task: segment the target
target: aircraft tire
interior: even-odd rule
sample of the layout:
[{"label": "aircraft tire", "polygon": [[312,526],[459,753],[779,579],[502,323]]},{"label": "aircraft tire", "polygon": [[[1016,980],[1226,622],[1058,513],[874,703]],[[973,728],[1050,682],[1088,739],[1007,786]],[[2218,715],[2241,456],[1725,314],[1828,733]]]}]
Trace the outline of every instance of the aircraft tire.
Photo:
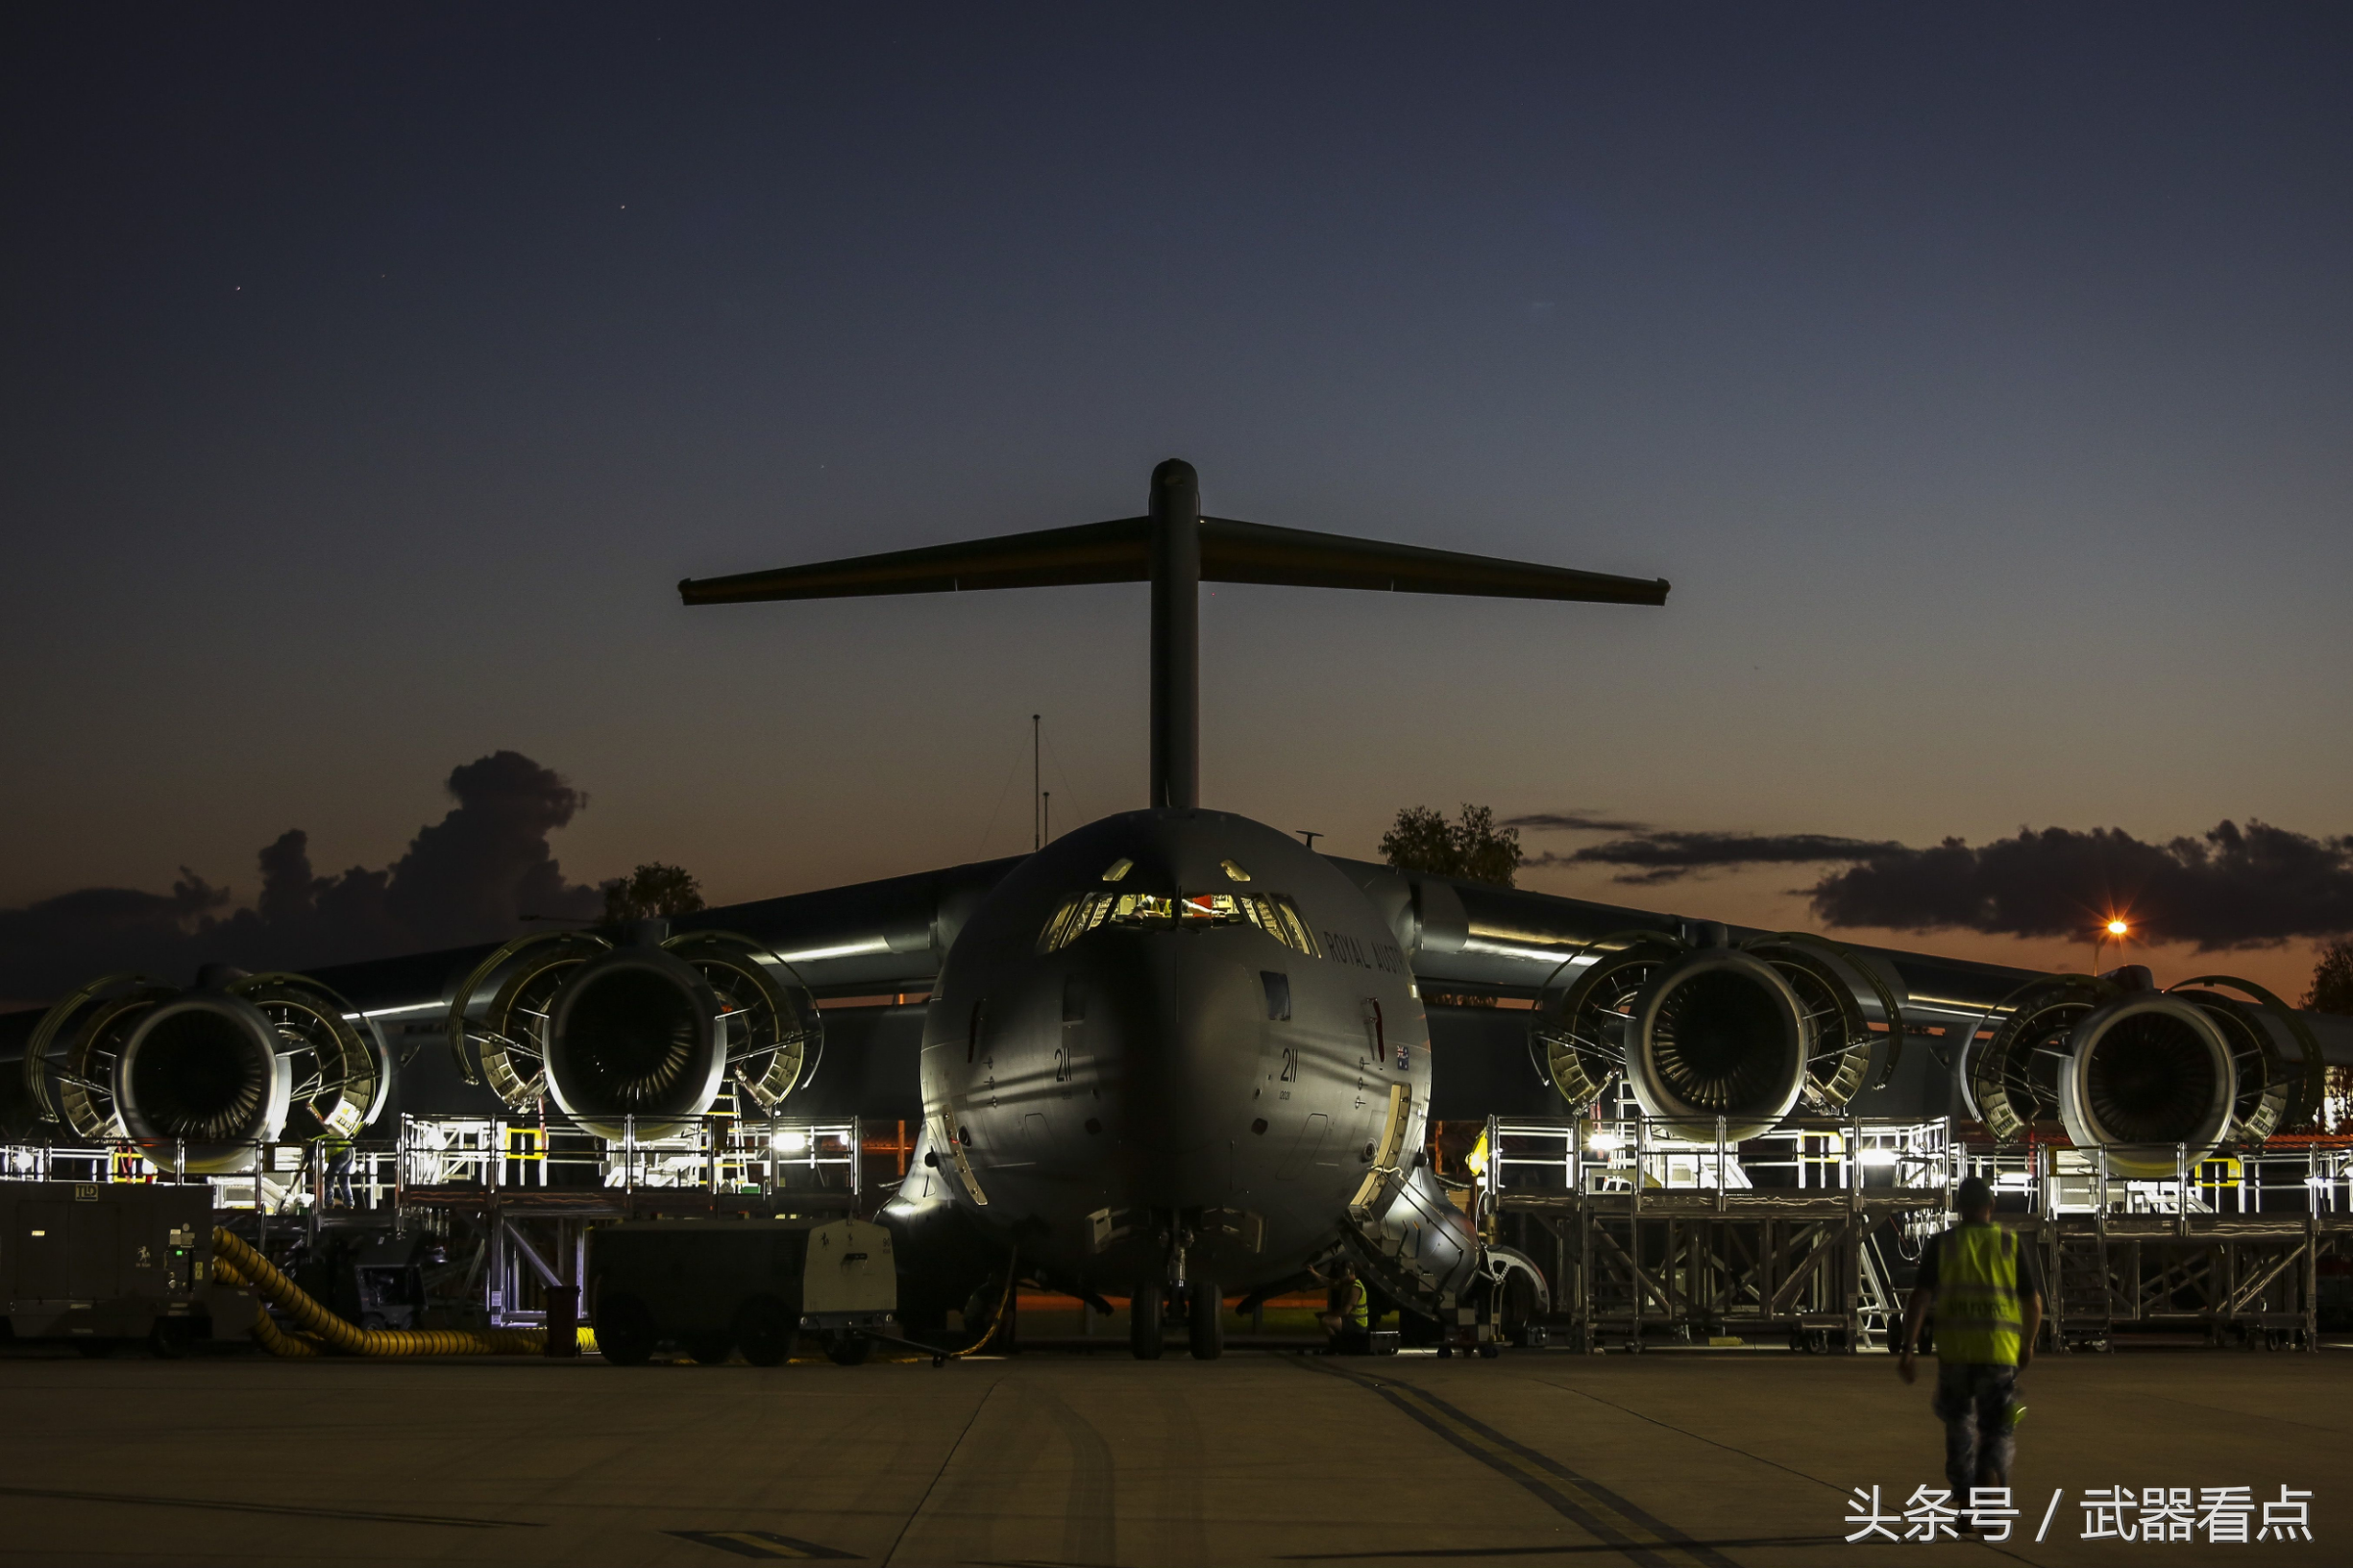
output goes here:
[{"label": "aircraft tire", "polygon": [[1164,1349],[1163,1286],[1156,1283],[1139,1284],[1133,1293],[1130,1305],[1130,1328],[1131,1349],[1137,1359],[1149,1360],[1161,1359]]},{"label": "aircraft tire", "polygon": [[1188,1336],[1190,1353],[1194,1360],[1206,1360],[1219,1359],[1224,1351],[1223,1311],[1222,1293],[1214,1282],[1197,1278],[1189,1284]]}]

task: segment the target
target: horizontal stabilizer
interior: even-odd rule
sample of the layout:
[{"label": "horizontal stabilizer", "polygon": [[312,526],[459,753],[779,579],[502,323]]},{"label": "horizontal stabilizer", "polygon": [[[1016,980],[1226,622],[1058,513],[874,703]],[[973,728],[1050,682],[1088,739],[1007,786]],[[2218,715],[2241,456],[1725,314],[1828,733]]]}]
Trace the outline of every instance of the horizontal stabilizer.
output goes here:
[{"label": "horizontal stabilizer", "polygon": [[1146,580],[1148,574],[1149,520],[1136,518],[846,558],[836,561],[679,582],[680,597],[688,605],[999,589]]},{"label": "horizontal stabilizer", "polygon": [[[1150,520],[1133,518],[712,578],[682,580],[681,600],[689,605],[1066,585],[1147,580],[1150,574]],[[1662,605],[1670,586],[1662,579],[1641,579],[1205,516],[1199,523],[1202,580],[1257,584]]]},{"label": "horizontal stabilizer", "polygon": [[1204,516],[1200,524],[1203,580],[1326,588],[1661,605],[1670,587],[1666,580],[1637,578]]}]

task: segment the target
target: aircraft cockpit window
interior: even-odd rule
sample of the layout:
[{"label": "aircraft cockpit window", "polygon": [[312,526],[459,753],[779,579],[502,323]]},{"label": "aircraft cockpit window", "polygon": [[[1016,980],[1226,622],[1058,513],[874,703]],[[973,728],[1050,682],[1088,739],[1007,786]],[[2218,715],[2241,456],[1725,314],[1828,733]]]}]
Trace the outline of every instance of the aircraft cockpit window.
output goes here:
[{"label": "aircraft cockpit window", "polygon": [[1103,873],[1101,880],[1108,883],[1117,883],[1133,869],[1134,864],[1131,858],[1122,857],[1116,861]]},{"label": "aircraft cockpit window", "polygon": [[1310,929],[1290,899],[1285,895],[1241,894],[1237,900],[1245,918],[1289,948],[1312,957],[1322,956]]},{"label": "aircraft cockpit window", "polygon": [[1055,952],[1104,923],[1135,927],[1253,924],[1293,950],[1319,958],[1321,951],[1291,899],[1280,894],[1207,893],[1167,895],[1143,892],[1121,894],[1104,893],[1074,894],[1058,908],[1040,935],[1038,952]]},{"label": "aircraft cockpit window", "polygon": [[1120,896],[1107,893],[1091,893],[1074,895],[1064,902],[1048,921],[1039,940],[1038,951],[1042,954],[1058,950],[1103,922],[1111,915]]}]

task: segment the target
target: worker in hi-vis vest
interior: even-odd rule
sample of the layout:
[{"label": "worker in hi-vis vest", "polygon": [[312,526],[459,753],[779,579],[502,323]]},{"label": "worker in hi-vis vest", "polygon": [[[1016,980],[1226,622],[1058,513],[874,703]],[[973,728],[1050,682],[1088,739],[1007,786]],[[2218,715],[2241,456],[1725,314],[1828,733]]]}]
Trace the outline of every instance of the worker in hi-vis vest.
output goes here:
[{"label": "worker in hi-vis vest", "polygon": [[1319,1314],[1319,1323],[1329,1335],[1328,1353],[1363,1355],[1369,1349],[1371,1318],[1368,1287],[1351,1265],[1343,1264],[1329,1293],[1326,1312]]},{"label": "worker in hi-vis vest", "polygon": [[1964,1510],[1964,1529],[1974,1529],[1967,1512],[1973,1488],[2006,1487],[2015,1449],[2018,1374],[2030,1362],[2043,1311],[2043,1298],[2030,1249],[2012,1231],[1994,1222],[1994,1190],[1974,1175],[1961,1182],[1955,1199],[1961,1222],[1936,1237],[1924,1251],[1905,1315],[1898,1369],[1907,1385],[1915,1380],[1915,1350],[1924,1323],[1933,1318],[1933,1346],[1940,1365],[1932,1409],[1946,1425],[1947,1473],[1954,1507]]}]

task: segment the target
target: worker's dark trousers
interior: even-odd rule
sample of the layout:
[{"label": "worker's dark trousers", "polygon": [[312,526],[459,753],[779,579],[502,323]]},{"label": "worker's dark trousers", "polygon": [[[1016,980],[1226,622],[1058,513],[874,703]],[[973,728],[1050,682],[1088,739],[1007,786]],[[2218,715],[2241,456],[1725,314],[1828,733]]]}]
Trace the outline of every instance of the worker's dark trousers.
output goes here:
[{"label": "worker's dark trousers", "polygon": [[2006,1484],[2016,1447],[2010,1421],[2016,1394],[2017,1366],[2004,1364],[1940,1362],[1932,1410],[1945,1423],[1947,1441],[1946,1472],[1955,1507],[1966,1506],[1970,1489],[1980,1484],[1980,1474],[1991,1474],[1995,1485]]}]

